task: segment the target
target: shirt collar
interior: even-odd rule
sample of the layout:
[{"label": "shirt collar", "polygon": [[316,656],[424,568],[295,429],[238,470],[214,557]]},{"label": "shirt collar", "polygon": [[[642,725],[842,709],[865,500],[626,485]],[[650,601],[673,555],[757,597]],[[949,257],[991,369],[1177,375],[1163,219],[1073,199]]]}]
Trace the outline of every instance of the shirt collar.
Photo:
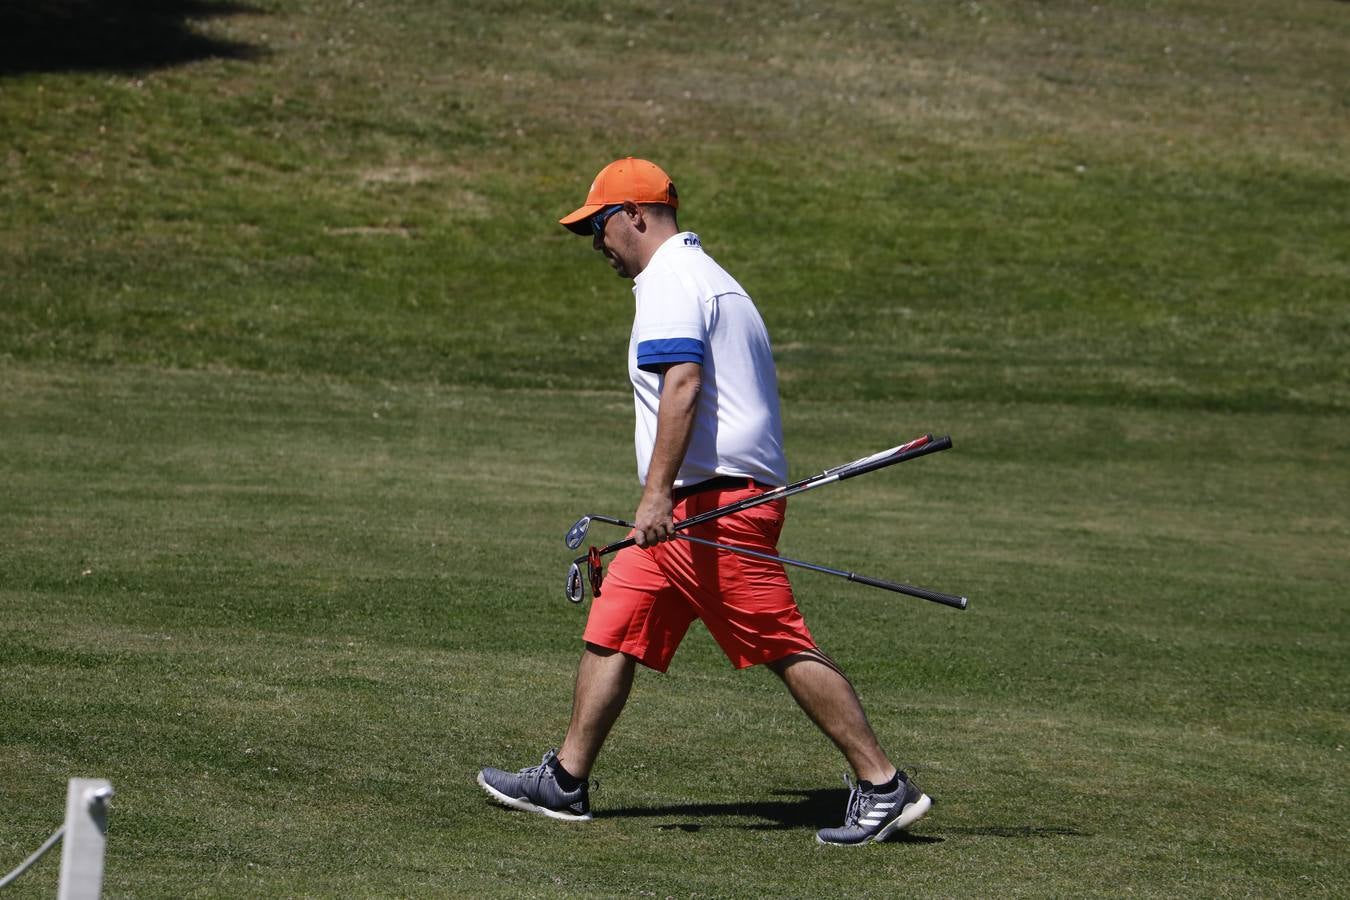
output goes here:
[{"label": "shirt collar", "polygon": [[653,254],[644,270],[635,277],[634,281],[635,285],[642,280],[643,276],[652,269],[657,260],[665,254],[676,252],[681,249],[691,249],[702,250],[701,240],[697,234],[691,231],[684,231],[673,235],[661,244]]}]

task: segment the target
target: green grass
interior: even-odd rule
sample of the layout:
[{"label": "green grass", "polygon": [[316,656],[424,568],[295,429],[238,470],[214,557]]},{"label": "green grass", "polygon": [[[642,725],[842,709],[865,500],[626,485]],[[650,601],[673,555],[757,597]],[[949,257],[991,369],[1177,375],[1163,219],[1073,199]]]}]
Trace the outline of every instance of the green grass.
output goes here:
[{"label": "green grass", "polygon": [[[70,1],[28,11],[47,35],[39,64],[0,78],[0,621],[0,875],[56,827],[69,776],[107,776],[116,788],[105,891],[112,896],[1222,896],[1343,895],[1348,872],[1350,457],[1350,162],[1350,25],[1345,4],[1314,0],[982,3],[626,4],[261,1],[147,29],[138,4]],[[841,760],[765,671],[732,673],[705,632],[695,630],[666,678],[645,672],[600,764],[595,823],[574,829],[488,807],[472,779],[481,764],[527,765],[563,735],[584,612],[562,601],[563,530],[583,511],[629,512],[636,495],[622,356],[629,324],[627,288],[553,221],[575,205],[598,166],[629,151],[659,160],[681,184],[682,219],[756,296],[774,336],[796,477],[928,431],[953,434],[954,450],[794,501],[784,553],[970,595],[964,614],[806,573],[793,578],[815,635],[852,675],[880,735],[940,802],[907,840],[853,854],[817,849],[811,832],[842,814]],[[15,897],[50,896],[59,866],[51,855],[11,889]],[[120,57],[94,38],[105,32],[128,40]]]},{"label": "green grass", "polygon": [[[607,348],[627,334],[618,290],[583,261],[591,251],[550,222],[575,204],[597,163],[622,151],[653,154],[680,176],[687,221],[762,301],[783,355],[787,396],[1063,400],[1217,409],[1345,411],[1350,332],[1342,291],[1350,266],[1344,157],[1347,29],[1339,6],[1312,0],[1298,4],[1179,4],[1104,13],[1077,3],[1015,5],[1005,10],[923,4],[897,14],[884,5],[841,5],[833,15],[773,4],[747,5],[730,21],[702,4],[674,23],[642,3],[599,17],[559,4],[491,6],[377,2],[337,11],[292,2],[202,26],[267,53],[262,61],[227,60],[141,74],[31,77],[6,83],[10,143],[0,195],[10,214],[0,232],[0,277],[23,286],[3,308],[0,352],[20,361],[88,360],[196,367],[210,365],[515,387],[614,389],[619,377]],[[576,65],[576,46],[608,59],[633,40],[647,66]],[[893,378],[854,377],[883,367]]]},{"label": "green grass", "polygon": [[[795,403],[788,424],[802,463],[817,466],[927,420],[967,437],[955,451],[797,505],[783,550],[970,592],[973,608],[964,615],[809,575],[797,581],[818,638],[849,667],[888,745],[919,767],[941,805],[910,842],[847,860],[810,844],[811,826],[839,817],[838,759],[764,672],[731,673],[705,633],[692,637],[671,677],[643,676],[604,761],[595,827],[569,830],[485,807],[471,776],[486,761],[525,763],[564,728],[581,613],[559,597],[567,551],[547,538],[589,504],[622,509],[633,491],[602,471],[620,467],[627,410],[601,399],[594,444],[559,444],[584,404],[550,393],[336,383],[318,379],[121,369],[16,373],[4,423],[13,473],[5,515],[7,615],[4,767],[14,773],[6,847],[34,844],[58,813],[62,781],[73,772],[101,773],[118,787],[108,877],[112,895],[507,893],[815,894],[909,881],[934,894],[1025,893],[1329,892],[1343,874],[1346,613],[1338,582],[1350,537],[1336,502],[1350,479],[1319,456],[1345,438],[1332,423],[1312,427],[1301,446],[1246,442],[1259,427],[1306,427],[1305,418],[1145,412],[1093,413],[1055,433],[1063,410],[1020,406],[1016,422],[989,405],[920,404],[901,423],[886,405]],[[895,656],[896,630],[921,649]],[[1272,523],[1273,506],[1298,511]]]}]

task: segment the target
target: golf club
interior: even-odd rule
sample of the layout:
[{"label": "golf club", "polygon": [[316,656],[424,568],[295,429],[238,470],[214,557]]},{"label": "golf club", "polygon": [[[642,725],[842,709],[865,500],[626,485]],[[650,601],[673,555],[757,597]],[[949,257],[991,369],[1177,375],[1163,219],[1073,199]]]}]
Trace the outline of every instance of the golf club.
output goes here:
[{"label": "golf club", "polygon": [[[924,599],[963,610],[968,606],[968,598],[910,585],[886,581],[830,567],[766,553],[748,548],[729,545],[677,532],[674,538],[730,552],[844,578],[851,581]],[[593,596],[599,596],[603,576],[599,548],[592,547],[589,552],[573,561],[568,572],[565,594],[570,602],[578,603],[585,599],[580,564],[587,561]],[[592,515],[585,519],[601,521],[621,527],[633,528],[632,523],[606,516]]]},{"label": "golf club", "polygon": [[[930,433],[903,444],[842,465],[830,468],[797,482],[737,501],[675,523],[674,528],[678,531],[765,503],[795,495],[815,488],[860,475],[907,460],[948,449],[952,446],[951,438],[946,436],[935,439]],[[569,549],[577,549],[583,544],[592,519],[618,525],[613,518],[598,515],[582,516],[566,533],[565,542]],[[601,548],[601,554],[606,555],[637,543],[630,537]]]},{"label": "golf club", "polygon": [[580,567],[581,562],[587,562],[593,596],[598,596],[603,579],[602,563],[598,548],[592,547],[587,554],[579,557],[572,562],[569,568],[565,588],[565,595],[570,602],[579,603],[584,599],[584,584]]},{"label": "golf club", "polygon": [[632,528],[631,524],[618,519],[598,514],[589,514],[580,518],[568,531],[565,537],[565,542],[568,548],[575,550],[583,544],[588,533],[591,521],[599,521],[618,526]]}]

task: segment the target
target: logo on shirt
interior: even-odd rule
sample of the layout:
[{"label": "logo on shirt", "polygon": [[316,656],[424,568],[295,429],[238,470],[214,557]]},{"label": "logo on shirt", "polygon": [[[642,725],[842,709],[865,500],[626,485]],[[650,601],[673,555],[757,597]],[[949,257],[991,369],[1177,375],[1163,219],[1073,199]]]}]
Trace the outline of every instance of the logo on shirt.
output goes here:
[{"label": "logo on shirt", "polygon": [[701,247],[701,242],[699,238],[696,234],[690,233],[684,237],[683,242],[686,246]]}]

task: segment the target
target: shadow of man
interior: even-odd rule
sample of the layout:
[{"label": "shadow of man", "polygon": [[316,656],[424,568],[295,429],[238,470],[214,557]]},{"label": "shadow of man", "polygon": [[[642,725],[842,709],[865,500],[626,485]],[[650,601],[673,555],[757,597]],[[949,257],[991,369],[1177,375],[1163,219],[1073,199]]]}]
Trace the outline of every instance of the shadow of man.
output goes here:
[{"label": "shadow of man", "polygon": [[[733,826],[748,830],[816,829],[841,822],[849,792],[839,789],[815,789],[809,790],[775,791],[772,796],[777,799],[739,803],[703,804],[686,804],[610,809],[595,813],[599,817],[613,817],[656,818],[662,820],[655,827],[660,830],[692,832],[700,830],[706,823],[702,820],[726,817],[747,820]],[[941,843],[941,838],[900,832],[890,838],[889,843]]]}]

